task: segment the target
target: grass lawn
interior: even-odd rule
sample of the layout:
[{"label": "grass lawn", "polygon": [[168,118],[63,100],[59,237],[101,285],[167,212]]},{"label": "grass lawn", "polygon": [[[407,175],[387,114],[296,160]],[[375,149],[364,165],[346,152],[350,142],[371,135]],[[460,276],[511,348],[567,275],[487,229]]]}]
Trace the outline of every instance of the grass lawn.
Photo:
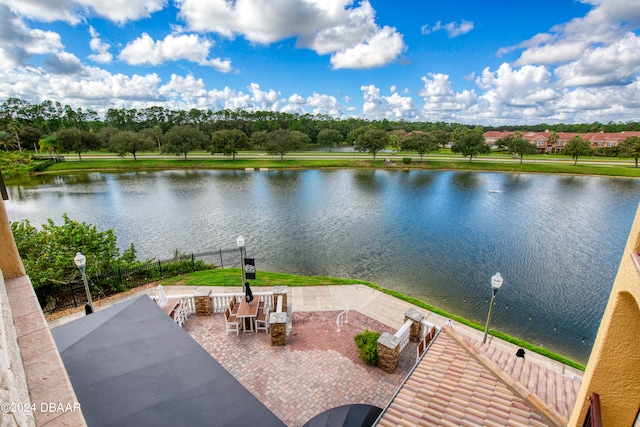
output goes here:
[{"label": "grass lawn", "polygon": [[423,162],[414,157],[409,164],[403,163],[402,157],[395,155],[388,163],[384,159],[390,156],[379,155],[375,160],[370,156],[354,155],[328,159],[305,159],[294,156],[285,156],[284,161],[274,157],[254,158],[239,158],[234,161],[229,158],[194,158],[187,160],[180,158],[149,158],[141,156],[135,161],[131,158],[122,159],[110,158],[98,159],[94,158],[81,161],[70,161],[53,164],[42,173],[59,173],[83,171],[134,171],[179,169],[184,170],[238,170],[263,168],[274,169],[317,169],[340,168],[391,169],[407,170],[411,169],[434,170],[459,170],[528,173],[542,173],[623,177],[640,177],[640,168],[633,167],[633,163],[590,164],[580,163],[574,166],[572,162],[561,159],[540,161],[528,159],[522,164],[508,157],[485,157],[475,158],[471,161],[462,157],[455,159],[438,156],[425,156]]}]

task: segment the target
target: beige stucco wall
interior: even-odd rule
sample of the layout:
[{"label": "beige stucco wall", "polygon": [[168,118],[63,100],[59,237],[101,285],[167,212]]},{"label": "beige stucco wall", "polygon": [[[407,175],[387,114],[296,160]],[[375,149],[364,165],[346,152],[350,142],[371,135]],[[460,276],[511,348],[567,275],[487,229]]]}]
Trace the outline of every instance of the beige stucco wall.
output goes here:
[{"label": "beige stucco wall", "polygon": [[631,255],[640,249],[640,206],[636,215],[601,323],[587,367],[573,413],[568,426],[581,426],[586,414],[592,392],[599,393],[603,426],[632,426],[640,406],[640,274]]},{"label": "beige stucco wall", "polygon": [[20,257],[18,253],[8,219],[4,204],[4,200],[0,204],[0,270],[3,271],[5,280],[25,275],[26,274]]}]

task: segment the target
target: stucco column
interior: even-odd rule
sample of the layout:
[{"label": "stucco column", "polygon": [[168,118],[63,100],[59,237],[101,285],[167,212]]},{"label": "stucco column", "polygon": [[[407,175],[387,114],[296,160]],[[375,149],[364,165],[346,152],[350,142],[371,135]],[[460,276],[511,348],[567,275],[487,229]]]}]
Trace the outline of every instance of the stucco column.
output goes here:
[{"label": "stucco column", "polygon": [[0,267],[6,280],[9,279],[26,275],[21,259],[18,252],[8,219],[3,200],[0,207]]}]

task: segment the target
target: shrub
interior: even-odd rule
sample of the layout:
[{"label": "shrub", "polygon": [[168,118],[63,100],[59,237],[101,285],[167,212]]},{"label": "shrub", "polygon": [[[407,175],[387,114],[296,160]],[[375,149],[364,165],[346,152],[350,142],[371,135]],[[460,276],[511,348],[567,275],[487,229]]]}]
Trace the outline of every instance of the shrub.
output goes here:
[{"label": "shrub", "polygon": [[406,157],[402,159],[403,163],[406,164],[410,164],[412,160],[412,158],[408,157]]},{"label": "shrub", "polygon": [[359,357],[363,360],[370,365],[377,365],[377,343],[380,333],[372,331],[366,330],[365,331],[355,336],[354,340],[360,351]]}]

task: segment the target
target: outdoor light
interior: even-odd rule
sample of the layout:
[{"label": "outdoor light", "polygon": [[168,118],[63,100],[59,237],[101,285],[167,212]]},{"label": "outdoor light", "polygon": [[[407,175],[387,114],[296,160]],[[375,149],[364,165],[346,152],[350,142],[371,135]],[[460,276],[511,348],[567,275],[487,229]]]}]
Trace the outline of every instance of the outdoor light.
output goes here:
[{"label": "outdoor light", "polygon": [[74,262],[80,271],[82,275],[88,302],[87,304],[86,313],[87,315],[93,313],[93,308],[91,295],[86,275],[86,258],[82,253],[78,252],[74,258]]},{"label": "outdoor light", "polygon": [[491,282],[492,296],[490,304],[489,311],[485,328],[483,343],[486,343],[491,318],[494,304],[497,291],[499,290],[503,283],[503,279],[500,273],[498,272],[491,278]]},{"label": "outdoor light", "polygon": [[242,282],[242,286],[243,294],[245,291],[245,274],[244,267],[243,250],[245,243],[245,241],[242,235],[239,235],[236,241],[238,246],[240,250],[240,260],[241,266]]}]

